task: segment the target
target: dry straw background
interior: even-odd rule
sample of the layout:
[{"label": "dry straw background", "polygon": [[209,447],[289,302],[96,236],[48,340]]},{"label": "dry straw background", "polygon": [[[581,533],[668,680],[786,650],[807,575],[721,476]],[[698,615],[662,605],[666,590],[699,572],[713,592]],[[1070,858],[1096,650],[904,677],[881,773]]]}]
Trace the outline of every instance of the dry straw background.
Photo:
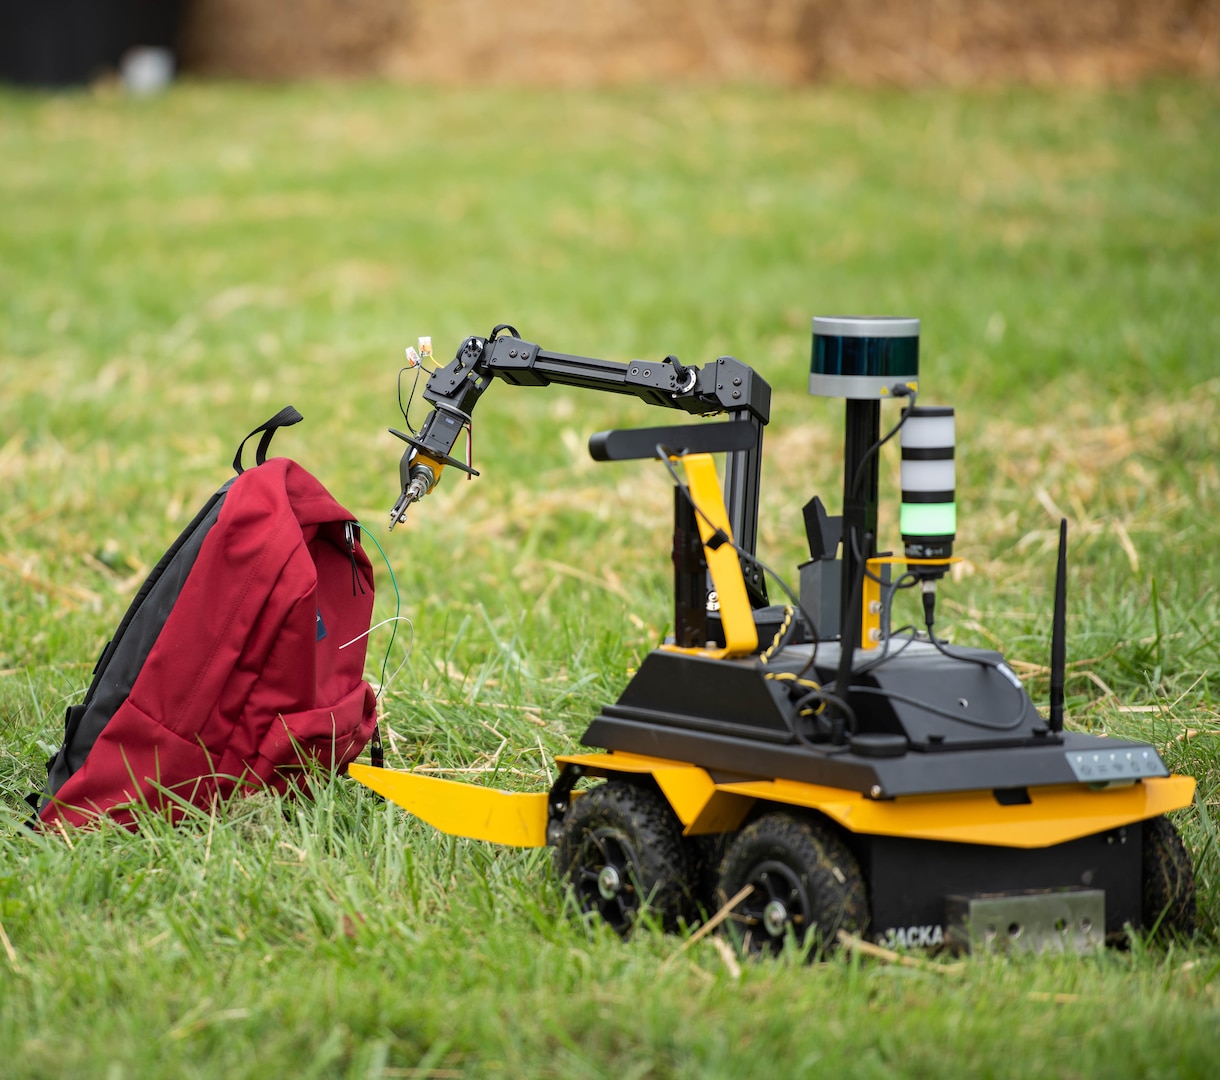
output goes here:
[{"label": "dry straw background", "polygon": [[875,85],[981,85],[1006,82],[1084,85],[1123,83],[1163,75],[1216,76],[1220,71],[1220,0],[841,0],[355,0],[196,0],[187,7],[182,46],[185,67],[201,74],[270,79],[372,76],[411,82],[582,86],[627,84],[650,81],[752,81],[781,84],[827,81]]}]

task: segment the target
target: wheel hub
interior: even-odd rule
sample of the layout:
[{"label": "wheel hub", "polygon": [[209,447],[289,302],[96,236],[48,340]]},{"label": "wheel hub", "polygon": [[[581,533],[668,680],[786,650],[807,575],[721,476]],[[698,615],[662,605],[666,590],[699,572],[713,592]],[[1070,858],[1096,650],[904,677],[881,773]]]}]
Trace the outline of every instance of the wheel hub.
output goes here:
[{"label": "wheel hub", "polygon": [[597,878],[597,886],[599,894],[603,900],[612,900],[622,891],[622,880],[618,871],[614,866],[606,865],[600,871]]},{"label": "wheel hub", "polygon": [[781,937],[789,921],[789,915],[787,907],[778,899],[772,899],[765,906],[762,915],[762,921],[765,931],[772,937]]}]

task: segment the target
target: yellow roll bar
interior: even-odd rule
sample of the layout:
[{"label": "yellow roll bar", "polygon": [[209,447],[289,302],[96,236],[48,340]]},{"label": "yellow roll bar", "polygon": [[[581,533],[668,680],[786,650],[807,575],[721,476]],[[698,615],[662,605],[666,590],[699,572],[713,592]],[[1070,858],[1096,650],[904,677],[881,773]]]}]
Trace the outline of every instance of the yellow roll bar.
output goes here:
[{"label": "yellow roll bar", "polygon": [[732,541],[731,529],[712,454],[698,453],[673,459],[681,462],[686,472],[690,494],[696,508],[696,517],[709,572],[718,597],[726,644],[723,649],[687,648],[665,643],[659,647],[664,650],[698,654],[718,659],[751,655],[758,646],[757,630],[737,552],[731,542],[710,546],[719,532]]}]

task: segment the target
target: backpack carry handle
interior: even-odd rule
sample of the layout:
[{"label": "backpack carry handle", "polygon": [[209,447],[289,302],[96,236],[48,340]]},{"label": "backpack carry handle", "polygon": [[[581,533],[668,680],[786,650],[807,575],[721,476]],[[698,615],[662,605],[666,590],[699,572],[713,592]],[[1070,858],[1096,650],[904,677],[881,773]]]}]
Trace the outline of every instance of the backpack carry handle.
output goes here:
[{"label": "backpack carry handle", "polygon": [[277,429],[295,424],[303,420],[303,416],[292,406],[288,404],[274,416],[248,434],[242,441],[238,448],[233,461],[233,467],[238,474],[244,472],[242,461],[245,446],[249,439],[261,432],[262,436],[256,448],[255,459],[256,466],[264,464],[271,439]]}]

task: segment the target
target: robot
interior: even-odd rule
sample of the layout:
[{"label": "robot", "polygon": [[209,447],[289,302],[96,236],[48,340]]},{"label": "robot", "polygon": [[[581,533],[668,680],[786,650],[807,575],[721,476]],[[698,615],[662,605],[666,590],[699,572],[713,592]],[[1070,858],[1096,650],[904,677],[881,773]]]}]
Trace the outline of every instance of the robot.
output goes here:
[{"label": "robot", "polygon": [[[617,362],[547,351],[506,325],[464,340],[450,363],[431,372],[423,397],[433,407],[417,435],[407,435],[391,529],[434,489],[446,467],[478,475],[452,453],[480,398],[495,380],[526,388],[559,384],[635,396],[649,404],[721,421],[596,433],[589,448],[597,461],[659,460],[674,476],[674,633],[650,652],[613,702],[592,718],[581,739],[590,752],[558,756],[558,777],[548,792],[503,792],[404,771],[351,765],[349,775],[443,832],[507,845],[554,848],[556,870],[580,907],[626,935],[646,911],[670,929],[716,913],[749,952],[775,952],[788,941],[831,948],[843,933],[903,948],[1022,948],[1082,951],[1123,939],[1131,929],[1189,935],[1195,924],[1192,860],[1167,814],[1191,805],[1195,780],[1171,773],[1150,744],[1064,730],[1066,522],[1061,524],[1053,616],[1050,703],[1044,718],[1000,652],[947,644],[935,635],[936,589],[952,564],[956,525],[953,409],[918,405],[919,320],[882,317],[815,317],[808,392],[846,401],[842,511],[833,517],[816,495],[803,508],[810,558],[799,567],[799,590],[772,604],[756,548],[760,467],[772,389],[756,371],[730,356],[696,368],[676,360]],[[878,451],[895,436],[901,444],[900,554],[878,552]],[[920,590],[925,626],[895,631],[889,626],[892,599],[907,588]],[[881,435],[881,406],[891,398],[904,404],[897,424]],[[727,462],[721,487],[713,454]]]}]

